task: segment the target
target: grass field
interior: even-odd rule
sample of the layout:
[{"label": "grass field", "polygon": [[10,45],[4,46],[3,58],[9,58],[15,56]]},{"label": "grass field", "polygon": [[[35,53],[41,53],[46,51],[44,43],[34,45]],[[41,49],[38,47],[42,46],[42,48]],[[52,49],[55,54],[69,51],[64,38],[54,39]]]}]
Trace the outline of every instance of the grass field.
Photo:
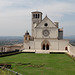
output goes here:
[{"label": "grass field", "polygon": [[0,75],[17,75],[9,71],[0,69]]},{"label": "grass field", "polygon": [[31,54],[27,53],[23,53],[15,55],[4,57],[0,57],[0,63],[8,63],[12,64],[12,70],[16,71],[24,75],[75,75],[75,61],[74,61],[65,54],[37,54],[29,53]]}]

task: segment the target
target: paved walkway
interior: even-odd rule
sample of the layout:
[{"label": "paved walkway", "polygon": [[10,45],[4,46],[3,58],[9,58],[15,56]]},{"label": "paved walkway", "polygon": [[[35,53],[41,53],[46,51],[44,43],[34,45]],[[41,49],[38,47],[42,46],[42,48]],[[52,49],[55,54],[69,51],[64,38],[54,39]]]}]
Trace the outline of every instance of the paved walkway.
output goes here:
[{"label": "paved walkway", "polygon": [[40,53],[45,53],[56,52],[68,52],[64,50],[22,50],[22,52],[29,52]]}]

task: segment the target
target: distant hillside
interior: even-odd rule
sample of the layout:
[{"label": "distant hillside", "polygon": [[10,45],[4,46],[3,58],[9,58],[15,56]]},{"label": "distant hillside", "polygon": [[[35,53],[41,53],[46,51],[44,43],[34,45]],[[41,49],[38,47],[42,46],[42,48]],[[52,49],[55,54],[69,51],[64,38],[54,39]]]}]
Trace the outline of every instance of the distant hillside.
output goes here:
[{"label": "distant hillside", "polygon": [[73,36],[64,36],[64,39],[68,39],[69,40],[71,45],[75,46],[75,35],[71,35]]},{"label": "distant hillside", "polygon": [[75,35],[71,35],[73,36],[64,36],[64,39],[75,40]]},{"label": "distant hillside", "polygon": [[24,41],[23,37],[19,36],[0,36],[0,46],[7,45],[19,44],[24,42]]},{"label": "distant hillside", "polygon": [[23,40],[23,37],[21,36],[0,36],[0,41],[3,40]]},{"label": "distant hillside", "polygon": [[[0,40],[17,40],[15,39],[19,40],[23,40],[25,38],[22,36],[0,36]],[[73,36],[64,36],[64,39],[75,40],[75,35],[71,35]]]}]

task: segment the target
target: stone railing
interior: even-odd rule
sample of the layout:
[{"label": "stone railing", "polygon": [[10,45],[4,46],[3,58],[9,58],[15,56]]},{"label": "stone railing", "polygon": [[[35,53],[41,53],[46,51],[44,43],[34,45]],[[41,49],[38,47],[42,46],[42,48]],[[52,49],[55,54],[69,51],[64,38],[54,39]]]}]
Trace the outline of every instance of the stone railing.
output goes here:
[{"label": "stone railing", "polygon": [[14,74],[15,75],[23,75],[19,73],[11,70],[2,66],[0,66],[1,69],[5,71],[10,71],[8,72],[12,74],[9,75],[13,74],[12,75]]}]

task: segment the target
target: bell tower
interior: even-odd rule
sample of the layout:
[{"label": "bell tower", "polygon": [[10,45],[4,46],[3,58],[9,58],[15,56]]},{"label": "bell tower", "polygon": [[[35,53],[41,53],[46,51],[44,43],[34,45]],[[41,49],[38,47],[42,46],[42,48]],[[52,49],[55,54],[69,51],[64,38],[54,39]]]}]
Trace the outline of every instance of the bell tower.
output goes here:
[{"label": "bell tower", "polygon": [[32,35],[34,38],[34,30],[37,25],[42,21],[42,12],[36,11],[34,12],[32,12]]},{"label": "bell tower", "polygon": [[30,41],[30,37],[32,36],[30,36],[28,31],[27,30],[24,36],[24,42],[26,43]]}]

